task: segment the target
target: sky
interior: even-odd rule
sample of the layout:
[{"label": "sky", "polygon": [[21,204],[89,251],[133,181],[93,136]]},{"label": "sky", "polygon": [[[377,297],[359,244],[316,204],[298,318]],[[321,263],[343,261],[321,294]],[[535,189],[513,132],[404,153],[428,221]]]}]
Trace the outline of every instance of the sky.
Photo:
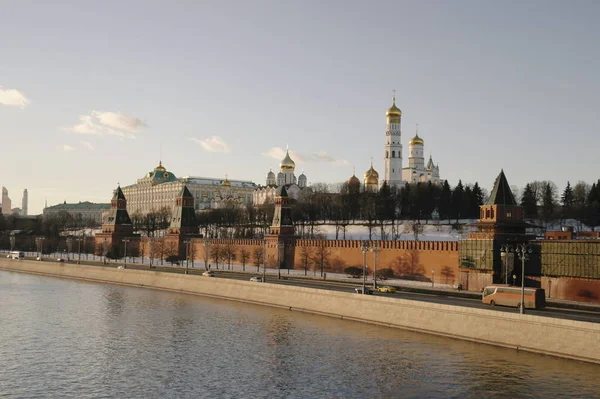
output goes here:
[{"label": "sky", "polygon": [[0,183],[8,189],[14,207],[20,206],[23,188],[29,189],[29,214],[41,213],[46,198],[49,204],[83,201],[108,202],[115,186],[132,184],[161,162],[177,176],[201,176],[247,180],[263,184],[270,168],[276,171],[287,146],[296,164],[297,176],[303,169],[310,183],[338,183],[365,172],[372,162],[383,177],[386,109],[391,105],[393,89],[402,112],[402,136],[404,164],[408,164],[408,142],[419,123],[419,134],[425,141],[425,154],[439,164],[441,176],[451,184],[476,182],[489,190],[502,167],[510,184],[521,187],[532,180],[552,180],[562,189],[567,181],[596,181],[600,176],[597,164],[600,145],[600,46],[599,1],[340,1],[336,0],[270,1],[71,1],[49,2],[0,0],[0,163],[4,170]]}]

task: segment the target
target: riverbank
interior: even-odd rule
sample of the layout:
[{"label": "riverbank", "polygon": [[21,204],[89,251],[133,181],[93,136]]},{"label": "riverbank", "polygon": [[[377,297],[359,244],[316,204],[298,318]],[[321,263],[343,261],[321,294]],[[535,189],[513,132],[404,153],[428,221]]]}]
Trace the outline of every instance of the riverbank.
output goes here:
[{"label": "riverbank", "polygon": [[37,274],[174,291],[258,304],[399,328],[521,350],[545,354],[600,364],[600,352],[589,350],[595,347],[600,339],[600,324],[543,317],[525,314],[502,313],[489,310],[421,302],[378,296],[369,296],[299,287],[188,275],[144,270],[120,269],[109,267],[30,261],[14,261],[3,259],[0,263],[0,269]]}]

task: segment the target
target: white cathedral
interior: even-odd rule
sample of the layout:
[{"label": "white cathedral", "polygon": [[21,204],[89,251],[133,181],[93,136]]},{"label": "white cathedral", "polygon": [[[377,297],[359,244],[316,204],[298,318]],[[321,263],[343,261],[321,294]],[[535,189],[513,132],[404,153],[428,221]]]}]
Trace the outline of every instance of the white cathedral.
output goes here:
[{"label": "white cathedral", "polygon": [[260,205],[274,201],[277,188],[281,186],[286,186],[289,197],[296,200],[300,197],[301,193],[306,190],[310,190],[307,184],[307,176],[303,173],[296,179],[295,170],[295,162],[291,159],[288,149],[284,158],[280,163],[280,170],[277,176],[270,170],[266,177],[265,186],[259,187],[253,192],[253,201],[254,205]]},{"label": "white cathedral", "polygon": [[[386,111],[386,136],[384,160],[384,179],[379,183],[379,175],[373,168],[372,163],[370,168],[364,175],[364,183],[365,189],[372,191],[377,189],[385,180],[390,187],[400,188],[406,183],[431,182],[434,184],[440,184],[444,182],[440,177],[438,165],[434,164],[432,157],[430,155],[427,164],[425,164],[424,151],[424,141],[418,134],[418,125],[416,135],[408,142],[408,167],[403,167],[401,135],[401,123],[402,113],[395,103],[395,96],[394,94],[392,106]],[[353,175],[348,182],[356,184],[357,178]]]}]

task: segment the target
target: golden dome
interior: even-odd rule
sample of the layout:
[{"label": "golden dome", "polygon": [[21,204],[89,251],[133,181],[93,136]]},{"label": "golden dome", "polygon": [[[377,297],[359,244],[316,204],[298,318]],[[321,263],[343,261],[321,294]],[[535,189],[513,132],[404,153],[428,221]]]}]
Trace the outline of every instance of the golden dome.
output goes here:
[{"label": "golden dome", "polygon": [[379,173],[375,170],[374,169],[372,163],[371,166],[369,170],[364,174],[365,184],[368,185],[374,184],[378,185]]},{"label": "golden dome", "polygon": [[360,181],[353,173],[353,176],[348,180],[347,184],[351,186],[354,185],[360,185]]},{"label": "golden dome", "polygon": [[424,140],[418,136],[418,132],[409,142],[409,145],[424,145]]},{"label": "golden dome", "polygon": [[286,151],[286,155],[284,159],[281,161],[280,165],[280,169],[283,170],[294,170],[295,168],[295,162],[291,159],[289,155],[289,151]]},{"label": "golden dome", "polygon": [[222,182],[222,186],[229,187],[231,186],[231,184],[228,179],[226,175],[226,179]]},{"label": "golden dome", "polygon": [[155,171],[165,172],[166,170],[167,169],[162,166],[162,162],[160,161],[159,160],[159,164],[155,169]]},{"label": "golden dome", "polygon": [[393,103],[391,107],[387,110],[386,115],[388,117],[401,117],[402,113],[400,109],[396,106],[395,101],[395,94],[393,97]]}]

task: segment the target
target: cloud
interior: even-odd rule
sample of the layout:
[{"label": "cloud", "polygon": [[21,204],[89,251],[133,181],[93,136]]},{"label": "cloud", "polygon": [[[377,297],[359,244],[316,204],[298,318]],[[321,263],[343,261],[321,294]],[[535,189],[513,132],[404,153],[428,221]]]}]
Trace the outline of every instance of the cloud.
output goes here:
[{"label": "cloud", "polygon": [[28,104],[29,104],[29,100],[27,99],[23,93],[18,90],[14,89],[5,89],[0,85],[0,104],[11,106],[17,106],[23,108]]},{"label": "cloud", "polygon": [[64,144],[63,145],[58,147],[62,149],[62,150],[66,152],[75,151],[76,149],[70,145]]},{"label": "cloud", "polygon": [[227,143],[219,136],[214,136],[204,139],[192,138],[188,139],[191,141],[201,145],[205,151],[212,152],[228,153],[232,151],[231,150]]},{"label": "cloud", "polygon": [[[335,165],[341,166],[345,166],[350,165],[348,161],[341,159],[337,159],[330,155],[324,151],[315,152],[308,154],[304,154],[293,151],[289,151],[291,158],[296,162],[326,162],[331,163]],[[286,152],[285,150],[279,147],[272,147],[261,155],[278,160],[282,160],[285,156]]]},{"label": "cloud", "polygon": [[107,136],[115,136],[121,139],[135,139],[137,134],[143,131],[146,125],[141,119],[134,117],[118,113],[110,112],[93,111],[88,115],[83,115],[79,117],[79,123],[71,127],[65,128],[64,130],[78,134],[86,135]]},{"label": "cloud", "polygon": [[86,141],[83,141],[81,142],[84,147],[89,150],[94,150],[94,146],[90,143]]}]

